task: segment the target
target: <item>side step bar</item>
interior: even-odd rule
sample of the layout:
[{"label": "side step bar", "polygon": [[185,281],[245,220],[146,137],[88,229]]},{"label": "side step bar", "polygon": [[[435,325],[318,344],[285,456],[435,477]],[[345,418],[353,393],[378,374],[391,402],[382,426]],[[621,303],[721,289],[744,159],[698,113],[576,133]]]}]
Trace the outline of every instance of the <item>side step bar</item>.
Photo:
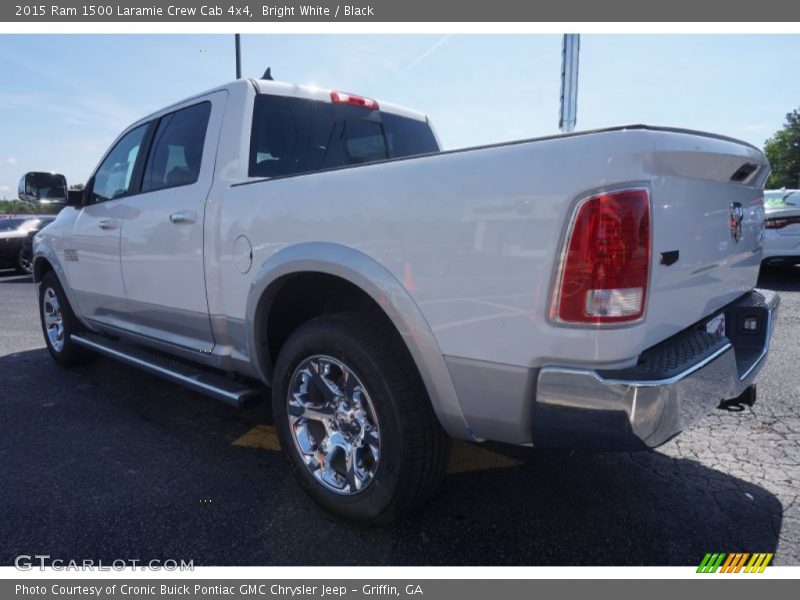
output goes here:
[{"label": "side step bar", "polygon": [[71,339],[77,344],[96,352],[216,399],[238,408],[243,408],[260,402],[263,392],[246,384],[158,354],[151,353],[146,350],[93,333],[71,334]]}]

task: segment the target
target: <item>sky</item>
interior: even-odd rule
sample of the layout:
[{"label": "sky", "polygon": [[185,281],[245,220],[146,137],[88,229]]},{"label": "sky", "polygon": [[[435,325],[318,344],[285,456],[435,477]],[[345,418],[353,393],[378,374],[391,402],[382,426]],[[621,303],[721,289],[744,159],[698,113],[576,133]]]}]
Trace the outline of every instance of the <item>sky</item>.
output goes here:
[{"label": "sky", "polygon": [[[444,147],[449,149],[558,133],[561,53],[561,35],[264,35],[242,35],[242,69],[244,77],[259,77],[269,65],[275,79],[352,92],[405,105],[429,114]],[[0,35],[0,76],[7,83],[0,90],[0,197],[15,198],[18,179],[26,170],[45,170],[65,173],[70,184],[85,182],[110,143],[131,122],[166,105],[235,78],[233,35],[35,35]],[[759,147],[783,124],[786,113],[800,106],[800,35],[622,35],[581,35],[577,130],[637,123],[704,130],[743,139]]]}]

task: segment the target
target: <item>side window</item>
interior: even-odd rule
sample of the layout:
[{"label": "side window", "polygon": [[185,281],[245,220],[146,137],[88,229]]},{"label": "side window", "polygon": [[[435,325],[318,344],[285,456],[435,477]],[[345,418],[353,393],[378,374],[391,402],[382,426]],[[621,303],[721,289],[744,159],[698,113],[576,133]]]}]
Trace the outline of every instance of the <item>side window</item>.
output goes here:
[{"label": "side window", "polygon": [[131,191],[132,176],[134,168],[148,124],[144,124],[134,129],[125,135],[116,145],[107,156],[94,175],[94,181],[92,189],[92,202],[99,202],[123,196]]},{"label": "side window", "polygon": [[153,140],[152,147],[145,169],[141,191],[143,192],[190,184],[196,182],[199,176],[206,134],[211,108],[211,102],[204,102],[176,111],[161,118]]}]

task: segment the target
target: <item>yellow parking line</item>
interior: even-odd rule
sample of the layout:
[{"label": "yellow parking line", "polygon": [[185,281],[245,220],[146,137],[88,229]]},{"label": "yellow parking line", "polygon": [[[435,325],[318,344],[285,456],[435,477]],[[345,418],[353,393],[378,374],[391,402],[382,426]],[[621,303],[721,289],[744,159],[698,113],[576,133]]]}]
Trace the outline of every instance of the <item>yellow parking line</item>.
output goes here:
[{"label": "yellow parking line", "polygon": [[[454,442],[453,449],[447,471],[449,473],[460,473],[492,469],[510,468],[523,464],[519,461],[479,445],[463,442]],[[232,445],[242,447],[273,451],[281,451],[277,435],[274,426],[261,424],[254,427],[235,440]]]},{"label": "yellow parking line", "polygon": [[257,425],[233,442],[233,445],[237,446],[274,451],[279,451],[281,450],[277,435],[274,426],[268,425]]},{"label": "yellow parking line", "polygon": [[482,470],[508,468],[518,466],[523,464],[519,461],[488,449],[479,445],[463,442],[454,442],[453,449],[447,471],[449,473],[459,473]]}]

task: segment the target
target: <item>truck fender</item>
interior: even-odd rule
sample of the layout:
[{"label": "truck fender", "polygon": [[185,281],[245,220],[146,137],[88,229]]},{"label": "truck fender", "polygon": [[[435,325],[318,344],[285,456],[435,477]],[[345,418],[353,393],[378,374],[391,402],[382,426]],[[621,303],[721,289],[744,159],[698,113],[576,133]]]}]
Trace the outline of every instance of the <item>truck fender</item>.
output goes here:
[{"label": "truck fender", "polygon": [[56,275],[66,296],[72,310],[79,321],[88,329],[93,330],[83,317],[81,313],[73,291],[71,287],[65,270],[57,252],[48,244],[40,243],[36,245],[33,253],[34,281],[37,287],[37,297],[38,295],[38,289],[43,273],[42,262],[48,263]]},{"label": "truck fender", "polygon": [[355,249],[340,244],[321,242],[310,242],[290,246],[275,253],[260,266],[249,291],[246,313],[251,365],[263,380],[269,381],[271,374],[264,372],[264,365],[257,354],[256,327],[257,313],[261,299],[272,283],[289,274],[303,272],[323,273],[341,278],[356,286],[370,296],[380,306],[402,337],[415,363],[430,398],[434,411],[444,429],[454,438],[475,441],[475,435],[466,421],[442,353],[431,330],[418,307],[407,291],[389,270],[367,255]]}]

